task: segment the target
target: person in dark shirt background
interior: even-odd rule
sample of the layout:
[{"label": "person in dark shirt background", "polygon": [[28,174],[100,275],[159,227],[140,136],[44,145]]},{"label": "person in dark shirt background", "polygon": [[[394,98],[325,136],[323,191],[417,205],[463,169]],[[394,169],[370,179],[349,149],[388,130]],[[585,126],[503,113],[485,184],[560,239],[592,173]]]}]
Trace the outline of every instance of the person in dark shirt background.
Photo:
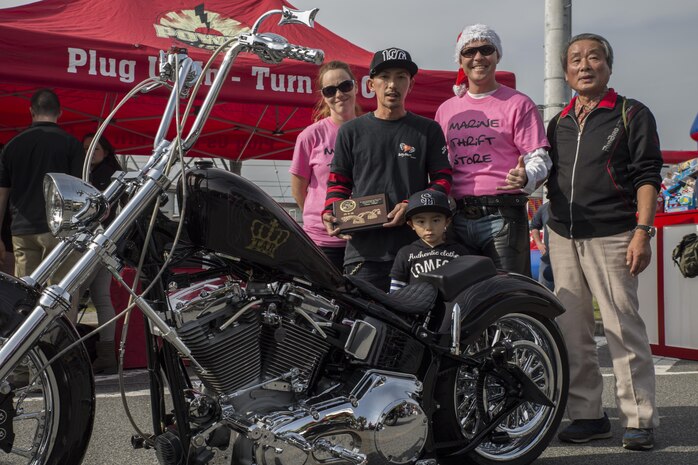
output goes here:
[{"label": "person in dark shirt background", "polygon": [[[4,148],[0,157],[0,220],[4,224],[5,212],[9,204],[12,214],[11,228],[15,262],[15,275],[19,277],[30,275],[58,243],[57,239],[50,233],[46,217],[43,190],[43,181],[46,173],[65,173],[81,178],[84,156],[84,151],[80,142],[58,126],[57,122],[62,113],[58,96],[51,89],[40,89],[32,95],[29,108],[32,119],[32,125],[11,140]],[[52,277],[50,282],[55,283],[73,266],[79,257],[79,253],[73,253]],[[75,322],[77,317],[77,299],[73,298],[69,317]],[[0,240],[0,257],[4,257],[6,248]]]},{"label": "person in dark shirt background", "polygon": [[553,271],[550,262],[550,257],[548,247],[549,242],[548,237],[547,223],[549,218],[549,210],[550,204],[546,202],[538,208],[532,219],[530,226],[532,236],[540,253],[540,262],[538,276],[538,281],[551,291],[555,290],[554,289]]}]

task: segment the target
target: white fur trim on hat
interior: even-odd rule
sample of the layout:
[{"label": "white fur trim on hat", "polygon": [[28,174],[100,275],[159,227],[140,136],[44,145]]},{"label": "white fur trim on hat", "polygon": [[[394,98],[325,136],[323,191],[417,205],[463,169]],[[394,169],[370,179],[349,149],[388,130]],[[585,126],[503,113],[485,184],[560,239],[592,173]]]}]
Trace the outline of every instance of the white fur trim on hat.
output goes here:
[{"label": "white fur trim on hat", "polygon": [[456,83],[453,87],[454,94],[459,97],[463,97],[467,91],[467,78],[462,68],[458,68]]},{"label": "white fur trim on hat", "polygon": [[486,41],[493,45],[497,50],[499,60],[502,58],[502,47],[500,38],[494,30],[483,24],[475,24],[465,27],[458,37],[454,57],[456,63],[460,64],[460,53],[464,46],[473,41]]}]

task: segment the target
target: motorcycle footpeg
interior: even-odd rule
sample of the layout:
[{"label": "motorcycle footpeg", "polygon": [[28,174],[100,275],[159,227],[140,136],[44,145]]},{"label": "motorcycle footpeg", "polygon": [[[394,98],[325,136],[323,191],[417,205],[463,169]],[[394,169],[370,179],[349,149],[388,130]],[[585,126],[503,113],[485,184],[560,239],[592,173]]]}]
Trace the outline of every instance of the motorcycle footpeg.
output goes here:
[{"label": "motorcycle footpeg", "polygon": [[133,434],[131,437],[131,445],[133,449],[149,449],[151,448],[150,444],[146,441],[146,439],[141,436],[137,434]]},{"label": "motorcycle footpeg", "polygon": [[507,361],[511,359],[513,351],[513,345],[508,341],[503,341],[492,348],[490,356],[492,360],[496,366],[502,366],[507,363]]}]

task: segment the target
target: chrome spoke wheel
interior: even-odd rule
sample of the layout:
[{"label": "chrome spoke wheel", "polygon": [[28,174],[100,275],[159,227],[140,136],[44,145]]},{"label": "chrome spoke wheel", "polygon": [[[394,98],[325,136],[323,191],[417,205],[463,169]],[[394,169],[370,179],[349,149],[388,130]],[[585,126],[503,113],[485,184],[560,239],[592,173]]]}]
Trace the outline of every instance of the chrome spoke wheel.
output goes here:
[{"label": "chrome spoke wheel", "polygon": [[[491,348],[505,340],[512,346],[510,362],[516,364],[556,406],[548,407],[530,402],[525,402],[516,407],[495,429],[499,433],[497,442],[486,440],[476,448],[475,453],[491,461],[511,461],[525,455],[544,438],[557,418],[564,382],[562,359],[558,346],[560,342],[555,339],[545,324],[535,317],[527,314],[510,314],[494,322],[477,339],[464,348],[464,353],[477,358],[486,356]],[[479,432],[487,421],[502,411],[508,401],[506,388],[497,377],[462,365],[457,371],[454,404],[464,437],[471,439]]]},{"label": "chrome spoke wheel", "polygon": [[7,380],[13,388],[13,407],[15,411],[13,420],[14,440],[10,454],[0,451],[0,463],[10,465],[21,465],[41,464],[46,462],[46,457],[50,450],[57,435],[57,419],[60,414],[60,406],[54,401],[57,394],[53,371],[49,368],[34,378],[37,371],[47,360],[41,351],[33,349],[15,368],[8,376]]}]

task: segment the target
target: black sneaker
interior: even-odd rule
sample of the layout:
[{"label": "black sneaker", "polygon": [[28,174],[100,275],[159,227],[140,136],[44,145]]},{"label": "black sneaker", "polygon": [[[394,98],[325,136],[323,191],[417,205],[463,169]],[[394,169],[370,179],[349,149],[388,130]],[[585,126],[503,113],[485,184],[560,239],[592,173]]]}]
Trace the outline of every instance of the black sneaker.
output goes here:
[{"label": "black sneaker", "polygon": [[575,420],[558,434],[558,439],[563,442],[578,443],[583,443],[597,439],[607,439],[612,437],[610,421],[605,413],[603,418],[595,419],[587,419]]},{"label": "black sneaker", "polygon": [[630,450],[634,450],[638,451],[649,450],[654,447],[654,440],[653,429],[649,428],[626,428],[623,437],[623,447]]}]

